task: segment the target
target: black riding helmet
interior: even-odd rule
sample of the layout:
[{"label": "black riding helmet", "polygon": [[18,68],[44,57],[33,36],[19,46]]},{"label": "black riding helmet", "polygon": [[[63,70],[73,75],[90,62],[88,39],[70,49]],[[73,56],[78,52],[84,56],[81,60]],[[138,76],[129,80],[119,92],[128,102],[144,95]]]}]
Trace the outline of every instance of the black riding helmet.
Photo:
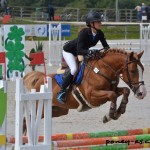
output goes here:
[{"label": "black riding helmet", "polygon": [[101,14],[99,12],[95,11],[91,11],[87,14],[86,19],[86,24],[89,28],[91,26],[90,23],[98,21],[102,22],[100,21],[102,21]]}]

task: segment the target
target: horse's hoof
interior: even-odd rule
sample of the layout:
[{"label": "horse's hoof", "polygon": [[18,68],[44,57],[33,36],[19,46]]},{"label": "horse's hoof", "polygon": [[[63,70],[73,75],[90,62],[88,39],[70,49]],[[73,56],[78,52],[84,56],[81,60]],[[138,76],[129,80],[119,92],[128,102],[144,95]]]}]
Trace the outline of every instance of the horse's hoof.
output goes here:
[{"label": "horse's hoof", "polygon": [[107,123],[108,121],[107,117],[105,115],[103,118],[103,123]]},{"label": "horse's hoof", "polygon": [[126,110],[127,109],[123,108],[121,110],[121,114],[124,114]]},{"label": "horse's hoof", "polygon": [[111,115],[111,119],[116,120],[118,119],[118,113],[114,113],[112,117]]},{"label": "horse's hoof", "polygon": [[116,120],[118,119],[118,117],[114,117],[111,119]]},{"label": "horse's hoof", "polygon": [[105,115],[103,118],[103,123],[106,123],[110,121],[111,119],[109,115]]}]

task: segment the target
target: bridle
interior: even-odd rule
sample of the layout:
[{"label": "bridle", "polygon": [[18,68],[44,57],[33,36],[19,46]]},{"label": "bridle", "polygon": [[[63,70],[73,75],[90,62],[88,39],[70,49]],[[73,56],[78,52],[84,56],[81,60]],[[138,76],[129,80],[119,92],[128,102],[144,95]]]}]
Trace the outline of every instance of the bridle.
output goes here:
[{"label": "bridle", "polygon": [[[130,77],[128,65],[132,63],[136,63],[143,69],[144,69],[140,61],[135,59],[136,60],[129,61],[129,55],[127,55],[125,66],[122,68],[117,72],[108,64],[101,59],[103,58],[99,57],[99,58],[115,75],[117,77],[123,80],[130,88],[134,93],[135,94],[137,90],[138,90],[141,85],[144,85],[144,81],[134,82],[131,81],[131,77]],[[94,72],[99,75],[103,77],[111,84],[116,84],[117,81],[115,80],[113,80],[106,76],[105,74],[101,73],[99,68],[94,67],[94,65],[97,63],[93,63],[95,64],[93,65],[88,64],[88,61],[86,61],[84,62],[85,66],[86,66]],[[119,72],[123,72],[123,70],[125,70],[127,75],[127,80],[129,81],[124,81],[123,77],[119,74],[117,73]],[[137,84],[140,86],[136,87],[133,85],[137,85]],[[91,58],[94,56],[90,57]]]},{"label": "bridle", "polygon": [[[132,82],[130,76],[129,72],[128,65],[135,62],[136,63],[143,69],[143,67],[140,61],[135,59],[136,60],[128,61],[129,59],[129,55],[127,55],[125,67],[124,66],[123,71],[125,69],[127,76],[128,81],[127,82],[123,80],[123,79],[120,75],[120,77],[131,89],[135,94],[136,92],[142,84],[143,85],[144,85],[144,81],[134,82]],[[137,84],[140,86],[136,87],[133,85],[137,85]]]}]

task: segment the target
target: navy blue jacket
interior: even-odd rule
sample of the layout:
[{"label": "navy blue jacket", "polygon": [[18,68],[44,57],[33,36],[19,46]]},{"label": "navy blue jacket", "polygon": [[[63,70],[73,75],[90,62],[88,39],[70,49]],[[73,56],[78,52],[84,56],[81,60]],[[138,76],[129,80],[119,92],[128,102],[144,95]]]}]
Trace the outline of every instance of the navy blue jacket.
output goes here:
[{"label": "navy blue jacket", "polygon": [[79,32],[79,33],[77,38],[73,40],[67,42],[63,47],[64,51],[72,53],[75,56],[79,55],[83,55],[83,56],[88,54],[88,52],[89,48],[95,46],[98,42],[99,40],[105,49],[106,46],[108,48],[109,46],[105,39],[104,34],[101,30],[98,30],[98,31],[94,38],[91,30],[91,28],[85,28],[83,29]]}]

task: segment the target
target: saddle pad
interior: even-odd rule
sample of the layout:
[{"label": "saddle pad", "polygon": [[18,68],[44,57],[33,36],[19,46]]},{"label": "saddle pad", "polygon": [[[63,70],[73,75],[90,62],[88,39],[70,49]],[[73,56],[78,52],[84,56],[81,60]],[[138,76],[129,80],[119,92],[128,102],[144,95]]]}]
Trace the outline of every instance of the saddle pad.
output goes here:
[{"label": "saddle pad", "polygon": [[63,79],[63,74],[56,74],[54,77],[55,80],[60,87],[62,87]]},{"label": "saddle pad", "polygon": [[[74,83],[76,86],[80,84],[82,80],[84,71],[85,65],[83,62],[80,67],[80,69],[77,75],[74,80]],[[62,87],[63,79],[63,74],[56,74],[55,77],[54,77],[57,83],[60,87]]]}]

